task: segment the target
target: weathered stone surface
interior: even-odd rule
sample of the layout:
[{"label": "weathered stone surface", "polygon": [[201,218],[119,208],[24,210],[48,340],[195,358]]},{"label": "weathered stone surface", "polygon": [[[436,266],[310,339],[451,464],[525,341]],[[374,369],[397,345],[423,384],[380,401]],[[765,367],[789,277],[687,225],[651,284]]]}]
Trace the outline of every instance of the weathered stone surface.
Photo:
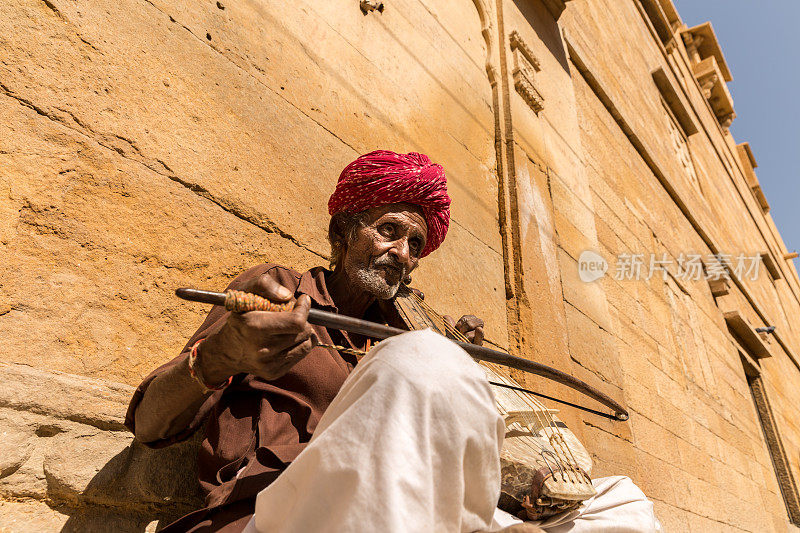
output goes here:
[{"label": "weathered stone surface", "polygon": [[[0,334],[7,341],[2,359],[135,384],[147,372],[175,355],[205,315],[205,307],[178,301],[173,295],[174,287],[190,285],[224,288],[235,274],[266,259],[305,266],[315,263],[305,250],[277,245],[287,240],[275,233],[268,233],[177,183],[107,148],[9,97],[0,95],[0,153],[5,171],[0,179],[16,214],[15,230],[0,247],[0,266],[5,286],[0,299],[9,310],[0,317]],[[215,263],[215,273],[201,273],[208,264]]]},{"label": "weathered stone surface", "polygon": [[[2,86],[0,90],[0,161],[7,172],[0,178],[2,221],[1,265],[15,265],[1,273],[11,289],[0,296],[0,334],[13,339],[6,356],[36,366],[46,352],[52,368],[134,384],[155,365],[173,356],[203,317],[203,307],[174,300],[172,289],[186,284],[221,289],[242,270],[266,259],[301,269],[326,262],[327,198],[342,167],[358,153],[381,147],[425,151],[447,168],[453,198],[453,226],[444,255],[475,254],[474,265],[453,271],[457,295],[442,302],[479,300],[495,337],[505,344],[506,335],[497,215],[491,87],[482,66],[485,59],[478,14],[436,22],[425,4],[409,1],[408,9],[387,13],[391,23],[416,36],[410,48],[347,2],[298,10],[295,4],[243,5],[221,10],[212,3],[110,2],[102,0],[81,7],[69,1],[22,0],[0,7],[4,38],[0,43]],[[416,282],[440,281],[440,264],[433,258],[419,269]],[[414,83],[407,83],[406,72],[419,71],[423,57],[429,69]],[[58,306],[46,304],[54,290],[58,295]],[[362,77],[366,71],[382,82]]]},{"label": "weathered stone surface", "polygon": [[[564,406],[560,414],[594,457],[596,475],[628,474],[650,495],[667,530],[785,530],[791,528],[739,354],[741,347],[726,325],[721,309],[735,308],[753,324],[775,325],[770,358],[757,363],[791,471],[800,480],[800,431],[796,410],[800,400],[800,282],[773,223],[750,188],[753,168],[742,169],[733,139],[710,110],[692,69],[698,59],[680,37],[682,22],[670,2],[571,1],[556,20],[543,0],[405,0],[389,3],[383,14],[362,15],[355,0],[235,3],[147,0],[13,0],[0,4],[0,331],[3,342],[0,370],[0,531],[143,531],[197,504],[193,468],[194,443],[154,452],[135,443],[120,425],[132,386],[155,366],[173,357],[204,317],[206,308],[174,299],[173,288],[189,285],[221,289],[244,268],[266,260],[303,268],[326,263],[326,199],[341,168],[357,154],[378,148],[426,152],[446,167],[454,206],[448,241],[413,274],[431,305],[445,313],[472,312],[485,318],[488,339],[578,376],[628,405],[632,420],[622,425]],[[666,279],[612,279],[617,254],[664,254],[675,262],[680,255],[765,251],[773,252],[780,279],[763,276],[731,282],[725,301],[713,296],[705,279],[679,279],[674,269]],[[529,79],[544,107],[534,110],[515,88],[512,32],[535,59]],[[611,264],[606,278],[587,285],[577,277],[577,259],[584,248],[599,251]],[[586,405],[586,399],[538,377],[514,376],[538,390]],[[695,129],[681,137],[688,116]],[[665,83],[679,96],[667,99]]]},{"label": "weathered stone surface", "polygon": [[[49,416],[56,420],[68,420],[85,424],[103,429],[123,429],[124,415],[124,407],[129,400],[134,389],[130,386],[62,373],[48,372],[25,365],[0,362],[0,373],[6,380],[0,392],[0,406]],[[54,434],[61,432],[55,428]]]},{"label": "weathered stone surface", "polygon": [[58,512],[46,504],[36,500],[28,500],[24,501],[0,501],[0,533],[34,533],[46,531],[62,531],[70,516]]},{"label": "weathered stone surface", "polygon": [[0,389],[0,429],[4,451],[0,465],[0,495],[7,512],[0,514],[0,528],[6,527],[11,531],[48,531],[60,528],[64,531],[141,531],[152,521],[167,522],[201,505],[195,462],[197,439],[162,450],[152,450],[135,441],[132,435],[120,426],[133,387],[60,373],[54,373],[23,366],[4,363],[0,366],[0,380],[12,386]]}]

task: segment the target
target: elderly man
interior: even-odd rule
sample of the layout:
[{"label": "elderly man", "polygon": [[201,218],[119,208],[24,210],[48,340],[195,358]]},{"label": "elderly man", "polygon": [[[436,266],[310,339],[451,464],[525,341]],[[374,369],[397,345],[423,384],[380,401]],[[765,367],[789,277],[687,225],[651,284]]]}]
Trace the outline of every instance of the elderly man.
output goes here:
[{"label": "elderly man", "polygon": [[[449,223],[449,201],[443,169],[423,155],[377,151],[360,157],[344,169],[329,203],[333,271],[318,267],[302,273],[274,264],[259,265],[238,276],[229,287],[291,304],[291,311],[230,313],[216,306],[177,358],[151,373],[135,392],[125,422],[142,442],[157,448],[181,441],[205,424],[205,436],[198,457],[200,484],[207,494],[205,507],[168,526],[169,531],[490,531],[520,521],[494,512],[499,494],[499,454],[505,427],[494,407],[492,393],[482,372],[460,348],[432,332],[413,332],[382,342],[359,362],[353,353],[366,348],[370,340],[306,322],[311,307],[380,322],[379,301],[391,299],[421,259],[441,245]],[[631,487],[614,508],[626,507],[629,524],[653,524],[652,505]],[[642,531],[647,527],[619,528],[619,516],[597,520],[598,506],[588,506],[581,512],[542,525],[573,528],[577,516],[589,517],[611,528],[597,531]],[[481,343],[483,322],[473,316],[464,316],[456,326],[474,342]]]}]

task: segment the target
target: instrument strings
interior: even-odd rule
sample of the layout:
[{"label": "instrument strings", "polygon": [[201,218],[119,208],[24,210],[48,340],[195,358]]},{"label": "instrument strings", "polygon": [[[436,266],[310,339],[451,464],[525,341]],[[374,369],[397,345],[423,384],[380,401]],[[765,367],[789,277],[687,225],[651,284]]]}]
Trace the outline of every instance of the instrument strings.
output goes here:
[{"label": "instrument strings", "polygon": [[[540,426],[556,454],[564,464],[559,466],[563,482],[568,480],[575,482],[586,482],[586,475],[578,468],[578,462],[565,438],[561,429],[554,419],[551,412],[536,398],[532,395],[512,388],[495,386],[497,392],[513,403],[521,402],[523,407],[521,416],[530,431],[534,431],[534,423]],[[458,340],[465,342],[471,342],[465,335],[449,323],[418,296],[413,291],[409,291],[410,297],[414,299],[415,303],[425,310],[428,317],[438,326]],[[499,365],[485,362],[479,362],[483,366],[487,367],[491,374],[504,385],[515,387],[516,383],[503,376],[499,369]],[[525,446],[535,453],[541,456],[548,468],[555,473],[541,450],[537,449],[529,439],[520,439]],[[498,406],[502,412],[503,416],[508,416],[508,412],[498,401]],[[563,471],[566,464],[568,472]]]}]

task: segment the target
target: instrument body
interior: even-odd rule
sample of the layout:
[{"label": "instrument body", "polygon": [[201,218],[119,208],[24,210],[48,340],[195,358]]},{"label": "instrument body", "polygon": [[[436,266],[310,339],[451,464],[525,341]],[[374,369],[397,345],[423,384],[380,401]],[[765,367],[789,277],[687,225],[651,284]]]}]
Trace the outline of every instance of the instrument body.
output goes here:
[{"label": "instrument body", "polygon": [[[479,361],[495,393],[496,405],[506,424],[506,433],[501,455],[501,496],[498,505],[503,510],[526,519],[539,519],[576,508],[583,501],[596,493],[591,481],[591,457],[575,436],[556,415],[557,411],[548,409],[532,395],[520,391],[520,385],[502,372],[500,366],[486,361]],[[404,329],[417,329],[430,328],[439,333],[458,340],[465,340],[462,335],[448,324],[416,295],[402,286],[396,297],[383,303],[382,310],[390,325]]]}]

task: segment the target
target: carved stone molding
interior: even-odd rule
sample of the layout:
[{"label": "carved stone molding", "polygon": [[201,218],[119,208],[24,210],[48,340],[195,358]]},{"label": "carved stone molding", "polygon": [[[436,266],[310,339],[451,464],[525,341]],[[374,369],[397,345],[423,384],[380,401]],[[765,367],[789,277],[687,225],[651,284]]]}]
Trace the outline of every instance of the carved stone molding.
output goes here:
[{"label": "carved stone molding", "polygon": [[791,463],[786,453],[774,415],[767,396],[767,392],[762,378],[759,374],[755,376],[749,376],[747,381],[751,391],[765,439],[780,488],[780,492],[783,496],[791,522],[795,524],[800,523],[800,494],[792,472]]},{"label": "carved stone molding", "polygon": [[698,82],[701,88],[704,98],[710,99],[712,94],[712,90],[719,80],[719,78],[713,71],[705,75],[698,77]]},{"label": "carved stone molding", "polygon": [[744,142],[737,145],[737,150],[742,167],[745,179],[756,198],[763,212],[768,213],[770,208],[759,182],[754,169],[758,166],[754,157],[749,143]]},{"label": "carved stone molding", "polygon": [[478,13],[481,25],[481,34],[484,40],[486,56],[485,69],[491,86],[494,88],[497,82],[497,72],[493,62],[492,31],[492,21],[490,13],[490,7],[487,3],[487,0],[473,0],[474,7]]},{"label": "carved stone molding", "polygon": [[513,31],[510,35],[510,43],[511,49],[515,51],[518,50],[522,53],[536,72],[541,70],[540,62],[533,52],[520,36],[517,31]]},{"label": "carved stone molding", "polygon": [[727,129],[736,116],[733,106],[733,101],[725,83],[732,80],[732,76],[716,37],[711,24],[707,22],[684,31],[681,36],[692,65],[693,73],[701,89],[703,96],[709,103],[715,116],[721,127]]},{"label": "carved stone molding", "polygon": [[529,107],[537,114],[543,109],[543,104],[544,100],[535,85],[535,73],[541,70],[540,62],[528,45],[522,39],[515,30],[510,35],[509,40],[514,60],[513,80],[515,88],[520,95]]}]

